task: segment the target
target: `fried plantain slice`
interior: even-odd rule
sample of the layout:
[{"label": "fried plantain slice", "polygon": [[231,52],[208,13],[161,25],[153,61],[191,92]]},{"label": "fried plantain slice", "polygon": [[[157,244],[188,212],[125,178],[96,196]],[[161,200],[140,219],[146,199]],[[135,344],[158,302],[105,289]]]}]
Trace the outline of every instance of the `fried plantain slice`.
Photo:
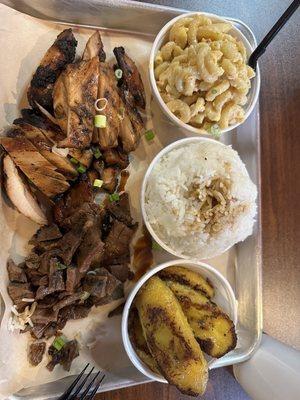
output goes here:
[{"label": "fried plantain slice", "polygon": [[175,296],[165,283],[157,276],[152,276],[139,291],[135,302],[148,347],[152,355],[155,359],[163,376],[183,393],[196,396],[204,393],[207,384],[208,376],[208,370],[207,363],[182,310]]},{"label": "fried plantain slice", "polygon": [[211,302],[207,302],[206,304],[194,303],[190,301],[187,297],[177,297],[192,329],[196,338],[200,345],[201,349],[212,357],[219,358],[223,356],[236,347],[237,339],[234,324],[230,319],[218,306]]},{"label": "fried plantain slice", "polygon": [[167,280],[174,281],[188,286],[195,290],[203,293],[206,297],[211,298],[214,296],[214,289],[212,284],[208,278],[203,278],[200,274],[183,267],[179,266],[174,266],[161,270],[158,274],[162,280]]},{"label": "fried plantain slice", "polygon": [[165,280],[165,282],[169,288],[170,288],[177,298],[179,300],[184,300],[192,302],[190,303],[201,304],[206,304],[210,302],[209,298],[202,293],[202,292],[194,290],[189,286],[182,284],[178,282],[169,280]]},{"label": "fried plantain slice", "polygon": [[142,326],[140,322],[138,313],[136,308],[131,308],[128,319],[128,331],[130,340],[137,354],[146,365],[154,372],[160,374],[158,366],[155,360],[152,356],[149,349],[145,338],[143,332]]}]

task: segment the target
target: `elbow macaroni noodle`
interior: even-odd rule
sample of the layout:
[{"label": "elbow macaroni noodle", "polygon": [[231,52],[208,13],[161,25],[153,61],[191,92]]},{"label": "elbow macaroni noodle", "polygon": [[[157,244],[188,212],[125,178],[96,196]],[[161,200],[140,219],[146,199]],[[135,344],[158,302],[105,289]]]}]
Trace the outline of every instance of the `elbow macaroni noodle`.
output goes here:
[{"label": "elbow macaroni noodle", "polygon": [[170,30],[167,41],[156,54],[155,61],[154,73],[158,89],[169,110],[183,122],[208,131],[212,133],[216,128],[225,129],[229,126],[242,121],[244,117],[244,111],[242,107],[247,103],[247,95],[251,86],[250,79],[256,75],[253,69],[246,64],[246,50],[244,44],[228,33],[232,27],[231,23],[223,22],[214,22],[209,18],[203,15],[198,15],[194,17],[184,18],[177,21]]}]

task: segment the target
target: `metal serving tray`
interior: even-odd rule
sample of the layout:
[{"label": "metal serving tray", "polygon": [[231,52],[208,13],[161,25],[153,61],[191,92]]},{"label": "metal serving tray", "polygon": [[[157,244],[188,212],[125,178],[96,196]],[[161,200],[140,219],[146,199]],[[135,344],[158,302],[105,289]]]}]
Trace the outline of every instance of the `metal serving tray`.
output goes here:
[{"label": "metal serving tray", "polygon": [[[207,261],[221,271],[229,280],[235,292],[238,303],[238,319],[237,330],[239,338],[237,348],[218,361],[214,368],[237,363],[247,360],[259,346],[262,328],[261,252],[260,195],[260,146],[259,109],[257,105],[251,115],[243,125],[233,131],[224,134],[222,141],[227,144],[231,144],[238,152],[246,165],[252,180],[256,183],[259,191],[258,200],[258,214],[253,235],[243,242],[237,245],[223,256]],[[3,3],[22,12],[41,19],[58,22],[71,26],[94,28],[130,35],[149,44],[164,24],[176,16],[187,11],[172,8],[124,0],[103,1],[99,0],[75,0],[71,1],[63,0],[0,0]],[[108,374],[99,392],[117,389],[148,382],[147,378],[140,374],[128,360],[128,367]],[[26,399],[37,400],[57,398],[71,381],[72,376],[59,381],[25,389],[12,396],[13,399]],[[172,137],[169,142],[184,137],[184,133],[170,125],[165,119],[156,105],[151,103],[154,129],[158,132],[163,129],[172,130]],[[256,47],[256,42],[252,32],[243,22],[233,19],[232,21],[243,33],[252,45]],[[158,256],[156,262],[173,258],[169,255],[165,254]],[[135,59],[139,62],[139,55],[135,54]],[[112,351],[112,357],[118,357]],[[148,65],[143,65],[146,70]]]}]

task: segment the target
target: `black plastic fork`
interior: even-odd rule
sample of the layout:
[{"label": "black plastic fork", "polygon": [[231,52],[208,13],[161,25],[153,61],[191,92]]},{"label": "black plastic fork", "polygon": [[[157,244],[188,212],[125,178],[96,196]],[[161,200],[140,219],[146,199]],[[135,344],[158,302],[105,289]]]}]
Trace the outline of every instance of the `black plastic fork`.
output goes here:
[{"label": "black plastic fork", "polygon": [[[81,379],[89,366],[88,363],[83,370],[76,378],[70,386],[58,399],[59,400],[92,400],[95,396],[99,387],[105,377],[105,375],[98,379],[102,371],[100,371],[88,382],[90,376],[94,369],[93,366],[90,371],[85,375],[83,379]],[[86,383],[88,385],[85,387]]]}]

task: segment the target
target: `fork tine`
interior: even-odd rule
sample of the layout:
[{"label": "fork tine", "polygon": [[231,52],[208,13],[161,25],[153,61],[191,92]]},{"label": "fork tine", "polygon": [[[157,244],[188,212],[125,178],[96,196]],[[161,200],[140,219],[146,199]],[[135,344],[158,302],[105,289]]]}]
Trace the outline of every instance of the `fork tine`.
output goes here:
[{"label": "fork tine", "polygon": [[76,378],[70,386],[58,399],[59,400],[67,400],[68,397],[84,373],[87,368],[88,368],[89,364],[89,362],[82,371]]},{"label": "fork tine", "polygon": [[86,397],[88,393],[94,382],[97,378],[101,372],[102,371],[98,371],[98,372],[86,388],[81,397],[81,400],[87,399],[87,397]]},{"label": "fork tine", "polygon": [[90,375],[94,369],[94,368],[93,366],[89,373],[85,376],[81,383],[80,383],[76,389],[76,391],[70,396],[68,400],[72,400],[76,399],[76,397],[80,391],[87,381]]},{"label": "fork tine", "polygon": [[100,385],[105,377],[105,375],[102,376],[102,377],[96,385],[89,397],[88,400],[92,400],[95,396]]}]

